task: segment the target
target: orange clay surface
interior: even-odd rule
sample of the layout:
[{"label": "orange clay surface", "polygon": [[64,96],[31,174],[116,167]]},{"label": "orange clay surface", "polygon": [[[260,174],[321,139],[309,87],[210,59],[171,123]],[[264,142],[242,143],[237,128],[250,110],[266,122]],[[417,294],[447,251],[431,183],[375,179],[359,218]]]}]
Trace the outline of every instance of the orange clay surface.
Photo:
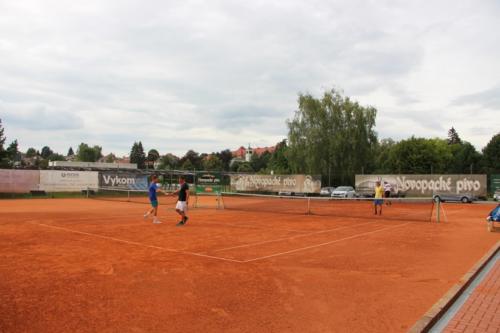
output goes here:
[{"label": "orange clay surface", "polygon": [[177,215],[160,204],[161,225],[155,225],[141,217],[149,206],[143,204],[100,201],[89,199],[0,200],[0,332],[330,332],[405,332],[500,239],[500,234],[487,232],[484,218],[493,205],[475,204],[445,204],[448,222],[439,224],[385,219],[381,216],[369,219],[246,212],[231,210],[191,209],[186,227],[176,227]]}]

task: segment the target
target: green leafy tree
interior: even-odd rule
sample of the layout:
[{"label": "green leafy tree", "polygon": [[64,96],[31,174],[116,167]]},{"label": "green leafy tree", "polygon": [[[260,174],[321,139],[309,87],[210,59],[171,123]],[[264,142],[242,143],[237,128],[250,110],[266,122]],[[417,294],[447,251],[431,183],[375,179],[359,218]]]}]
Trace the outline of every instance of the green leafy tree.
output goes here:
[{"label": "green leafy tree", "polygon": [[250,163],[251,166],[254,171],[258,172],[267,168],[270,160],[272,156],[272,154],[267,151],[259,155],[254,153],[251,158]]},{"label": "green leafy tree", "polygon": [[277,144],[275,151],[271,155],[267,167],[268,171],[271,172],[271,171],[275,174],[291,174],[291,169],[290,165],[291,165],[289,158],[289,152],[290,148],[287,145],[286,139]]},{"label": "green leafy tree", "polygon": [[42,149],[40,154],[43,159],[48,159],[50,155],[52,155],[54,152],[49,148],[51,147],[46,146],[45,145]]},{"label": "green leafy tree", "polygon": [[48,159],[50,161],[65,161],[65,156],[62,155],[57,153],[54,153],[50,155]]},{"label": "green leafy tree", "polygon": [[159,169],[170,170],[175,170],[179,165],[179,161],[180,159],[176,156],[170,153],[161,157],[160,160]]},{"label": "green leafy tree", "polygon": [[5,156],[4,143],[5,145],[6,138],[4,134],[4,129],[2,124],[2,120],[0,118],[0,160],[2,160]]},{"label": "green leafy tree", "polygon": [[459,144],[462,142],[457,132],[454,128],[455,127],[451,127],[451,128],[448,132],[448,144],[452,145],[455,144]]},{"label": "green leafy tree", "polygon": [[78,148],[76,156],[78,161],[87,162],[95,162],[99,160],[102,156],[102,147],[96,145],[92,147],[85,143],[81,143]]},{"label": "green leafy tree", "polygon": [[435,173],[445,173],[453,158],[450,148],[446,140],[438,139],[433,139],[417,138],[412,136],[408,139],[400,141],[390,149],[388,159],[388,170],[392,173],[422,174]]},{"label": "green leafy tree", "polygon": [[[192,170],[196,169],[199,170],[203,169],[203,167],[202,163],[203,157],[198,153],[192,150],[189,150],[180,160],[180,165],[184,166],[187,160],[189,160],[191,169],[188,170]],[[183,167],[183,168],[187,170],[188,169]]]},{"label": "green leafy tree", "polygon": [[231,170],[230,169],[231,160],[233,159],[233,155],[232,152],[228,149],[227,149],[220,152],[216,153],[216,155],[221,161],[223,165],[223,170],[227,171]]},{"label": "green leafy tree", "polygon": [[71,146],[68,151],[67,156],[74,156],[74,152]]},{"label": "green leafy tree", "polygon": [[20,153],[18,149],[18,141],[16,140],[14,140],[8,147],[6,150],[6,154],[8,159],[13,162],[20,161],[21,159]]},{"label": "green leafy tree", "polygon": [[150,149],[147,156],[148,161],[155,162],[160,158],[160,156],[159,152],[155,149]]},{"label": "green leafy tree", "polygon": [[390,173],[394,171],[389,161],[390,152],[396,144],[394,140],[390,138],[386,138],[381,140],[376,146],[375,153],[375,168],[374,173]]},{"label": "green leafy tree", "polygon": [[481,164],[482,156],[475,148],[472,144],[466,141],[461,141],[461,143],[449,145],[452,157],[451,162],[448,168],[447,172],[453,174],[468,173],[470,172],[475,173],[480,172],[481,168]]},{"label": "green leafy tree", "polygon": [[494,135],[488,143],[482,150],[483,154],[483,158],[484,168],[487,173],[500,173],[500,132],[499,134]]},{"label": "green leafy tree", "polygon": [[113,153],[108,154],[105,158],[105,162],[108,163],[113,163],[115,162],[117,158],[116,157]]},{"label": "green leafy tree", "polygon": [[[190,159],[185,159],[184,162],[182,162],[181,167],[182,170],[194,170],[195,168],[195,167],[191,161]],[[180,160],[182,161],[182,159]]]},{"label": "green leafy tree", "polygon": [[324,93],[322,98],[318,99],[309,94],[299,95],[298,108],[293,119],[287,123],[289,129],[288,136],[289,152],[284,157],[288,158],[291,171],[296,173],[322,174],[324,179],[329,177],[330,173],[334,173],[334,183],[346,184],[354,182],[354,175],[362,171],[371,172],[374,168],[374,154],[377,142],[377,136],[374,130],[377,110],[372,107],[363,107],[332,89]]},{"label": "green leafy tree", "polygon": [[134,142],[134,143],[131,149],[130,156],[130,162],[132,163],[136,163],[139,169],[143,169],[145,168],[146,156],[144,151],[143,146],[141,141],[137,142]]},{"label": "green leafy tree", "polygon": [[256,170],[253,170],[253,169],[249,162],[243,162],[239,163],[237,168],[237,172],[246,173],[252,173]]},{"label": "green leafy tree", "polygon": [[26,157],[31,158],[37,156],[39,154],[36,150],[35,148],[29,148],[26,152]]},{"label": "green leafy tree", "polygon": [[203,164],[204,169],[208,171],[219,171],[223,170],[223,164],[221,160],[215,155],[209,155],[204,159]]}]

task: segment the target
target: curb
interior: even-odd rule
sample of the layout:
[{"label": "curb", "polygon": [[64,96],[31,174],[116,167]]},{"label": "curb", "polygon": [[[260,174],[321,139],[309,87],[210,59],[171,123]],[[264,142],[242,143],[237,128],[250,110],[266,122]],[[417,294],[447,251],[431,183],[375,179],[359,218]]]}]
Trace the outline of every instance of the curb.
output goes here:
[{"label": "curb", "polygon": [[413,333],[428,332],[434,325],[446,312],[459,297],[467,288],[491,259],[500,251],[500,241],[497,242],[452,288],[448,290],[446,294],[437,302],[433,305],[429,311],[411,327],[408,333]]}]

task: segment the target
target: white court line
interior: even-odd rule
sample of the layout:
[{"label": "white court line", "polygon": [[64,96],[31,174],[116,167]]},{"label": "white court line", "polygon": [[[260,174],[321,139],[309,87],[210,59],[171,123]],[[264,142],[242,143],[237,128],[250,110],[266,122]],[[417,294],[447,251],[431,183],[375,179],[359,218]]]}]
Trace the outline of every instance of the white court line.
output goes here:
[{"label": "white court line", "polygon": [[289,240],[297,238],[304,237],[317,234],[326,233],[334,231],[346,229],[361,226],[368,224],[372,224],[375,222],[371,221],[371,222],[367,222],[365,223],[348,226],[339,227],[331,229],[312,232],[304,234],[293,236],[270,240],[253,243],[219,249],[217,250],[211,251],[209,251],[214,253],[228,250],[232,249],[248,247],[265,244],[269,243],[282,241]]},{"label": "white court line", "polygon": [[245,263],[257,261],[274,257],[306,250],[327,245],[347,240],[356,238],[367,235],[376,233],[387,230],[392,229],[410,224],[413,222],[409,222],[390,227],[380,229],[355,235],[336,240],[323,243],[305,247],[300,248],[284,252],[277,253],[270,255],[251,259],[242,261]]},{"label": "white court line", "polygon": [[196,253],[187,251],[183,251],[145,244],[137,242],[125,240],[117,238],[90,233],[84,232],[56,226],[33,222],[28,222],[35,225],[36,225],[63,231],[95,237],[133,245],[149,248],[157,249],[159,250],[181,254],[185,254],[213,259],[231,262],[242,263],[243,261],[221,257],[212,256],[204,254]]}]

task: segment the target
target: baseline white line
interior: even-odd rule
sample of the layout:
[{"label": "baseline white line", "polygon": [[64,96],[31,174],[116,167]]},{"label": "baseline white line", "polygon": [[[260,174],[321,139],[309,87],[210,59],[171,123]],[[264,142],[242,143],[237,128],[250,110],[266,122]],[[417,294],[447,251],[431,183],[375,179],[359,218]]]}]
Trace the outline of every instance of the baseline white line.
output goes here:
[{"label": "baseline white line", "polygon": [[380,229],[351,236],[340,239],[310,246],[305,247],[283,252],[261,257],[251,259],[242,261],[245,263],[266,259],[283,255],[292,253],[306,250],[331,244],[351,239],[356,238],[367,235],[376,233],[387,230],[392,229],[403,226],[405,226],[413,222],[408,222],[406,223],[390,227]]},{"label": "baseline white line", "polygon": [[299,235],[270,240],[253,243],[219,249],[217,250],[211,251],[209,251],[214,253],[238,248],[250,247],[269,243],[282,241],[289,240],[297,238],[309,236],[318,234],[331,232],[350,228],[361,226],[368,224],[372,224],[375,222],[371,221],[373,222],[367,222],[365,223],[348,226],[339,227],[331,229],[326,230],[322,230]]},{"label": "baseline white line", "polygon": [[208,258],[225,261],[231,262],[242,263],[243,261],[221,257],[212,256],[204,254],[197,253],[166,248],[153,245],[150,245],[132,241],[125,240],[113,237],[96,234],[74,230],[62,227],[54,226],[41,223],[28,222],[32,224],[54,229],[68,232],[78,234],[100,238],[128,244],[133,245],[165,251],[170,252],[181,254],[186,254],[195,256]]}]

